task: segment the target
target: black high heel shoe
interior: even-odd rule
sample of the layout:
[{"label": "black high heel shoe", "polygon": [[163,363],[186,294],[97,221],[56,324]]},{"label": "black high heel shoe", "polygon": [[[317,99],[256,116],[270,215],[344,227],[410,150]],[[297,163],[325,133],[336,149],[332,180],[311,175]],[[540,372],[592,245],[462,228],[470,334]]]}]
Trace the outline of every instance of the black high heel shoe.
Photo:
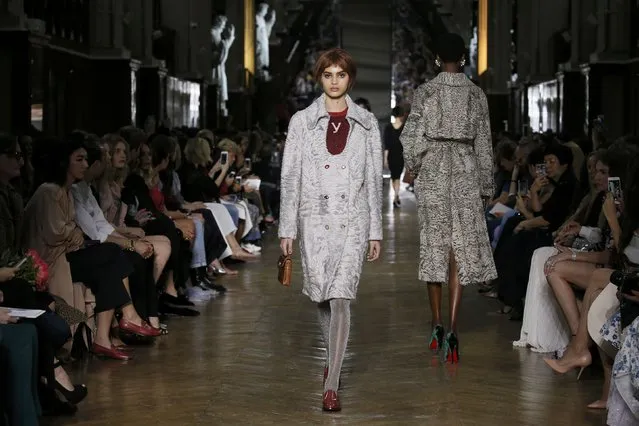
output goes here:
[{"label": "black high heel shoe", "polygon": [[444,345],[445,363],[457,364],[459,361],[459,342],[457,337],[454,332],[449,332],[446,338]]},{"label": "black high heel shoe", "polygon": [[433,329],[430,342],[429,347],[434,353],[437,353],[442,347],[445,333],[444,329],[442,325],[438,324]]},{"label": "black high heel shoe", "polygon": [[208,277],[206,266],[198,269],[197,274],[197,278],[199,282],[207,288],[219,292],[226,292],[227,288],[221,285],[216,284],[214,280]]},{"label": "black high heel shoe", "polygon": [[[75,384],[73,390],[71,391],[67,389],[63,386],[56,380],[53,385],[54,390],[61,394],[67,402],[71,404],[76,405],[86,398],[88,392],[87,387],[83,384]],[[61,366],[63,364],[59,361],[54,364],[54,369]]]}]

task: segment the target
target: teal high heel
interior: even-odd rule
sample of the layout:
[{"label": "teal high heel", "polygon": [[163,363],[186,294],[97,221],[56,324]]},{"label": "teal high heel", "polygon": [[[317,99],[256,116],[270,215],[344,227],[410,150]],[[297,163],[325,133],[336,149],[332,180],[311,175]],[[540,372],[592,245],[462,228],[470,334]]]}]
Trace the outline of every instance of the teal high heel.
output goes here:
[{"label": "teal high heel", "polygon": [[443,344],[445,331],[442,325],[436,325],[433,329],[431,337],[429,346],[430,350],[436,353],[441,349]]}]

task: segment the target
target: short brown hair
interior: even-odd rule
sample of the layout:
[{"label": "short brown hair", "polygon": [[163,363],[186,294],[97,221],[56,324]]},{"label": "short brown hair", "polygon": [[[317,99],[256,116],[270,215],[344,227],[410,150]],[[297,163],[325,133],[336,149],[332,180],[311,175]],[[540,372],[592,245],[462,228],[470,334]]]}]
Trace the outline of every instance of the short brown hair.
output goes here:
[{"label": "short brown hair", "polygon": [[339,48],[332,48],[322,53],[316,61],[315,67],[313,75],[316,81],[319,82],[324,71],[327,68],[334,65],[343,69],[349,76],[349,83],[348,90],[352,87],[355,81],[357,70],[355,63],[351,55],[343,49]]}]

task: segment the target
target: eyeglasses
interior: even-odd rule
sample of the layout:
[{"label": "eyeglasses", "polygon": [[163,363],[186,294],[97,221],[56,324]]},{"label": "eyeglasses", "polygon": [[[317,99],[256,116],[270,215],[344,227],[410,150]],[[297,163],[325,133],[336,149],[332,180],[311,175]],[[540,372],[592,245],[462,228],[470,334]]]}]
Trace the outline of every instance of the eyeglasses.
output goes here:
[{"label": "eyeglasses", "polygon": [[5,155],[10,158],[13,158],[17,160],[22,160],[24,157],[23,153],[18,151],[3,151],[5,152],[0,152],[0,155]]}]

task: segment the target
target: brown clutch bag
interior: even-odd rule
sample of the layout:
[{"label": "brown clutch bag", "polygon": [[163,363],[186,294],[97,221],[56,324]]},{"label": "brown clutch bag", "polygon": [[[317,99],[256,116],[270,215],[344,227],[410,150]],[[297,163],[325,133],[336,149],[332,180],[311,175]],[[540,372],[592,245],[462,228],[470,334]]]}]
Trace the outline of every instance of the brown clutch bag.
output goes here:
[{"label": "brown clutch bag", "polygon": [[280,255],[278,262],[278,279],[280,283],[285,286],[291,286],[292,266],[292,260],[291,256],[287,255]]}]

